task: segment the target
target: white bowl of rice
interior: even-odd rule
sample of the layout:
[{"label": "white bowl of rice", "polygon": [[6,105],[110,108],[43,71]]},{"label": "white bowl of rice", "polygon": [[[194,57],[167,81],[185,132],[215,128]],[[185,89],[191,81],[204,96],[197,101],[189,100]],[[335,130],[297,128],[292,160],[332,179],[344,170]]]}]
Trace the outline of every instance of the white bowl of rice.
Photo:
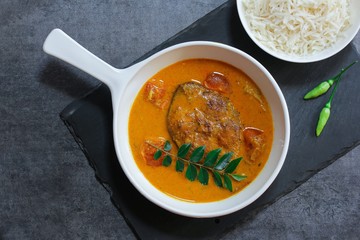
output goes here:
[{"label": "white bowl of rice", "polygon": [[237,0],[237,6],[240,19],[245,30],[253,41],[262,49],[266,52],[275,57],[287,61],[301,63],[320,61],[336,54],[348,45],[357,33],[360,27],[360,0],[254,0]]}]

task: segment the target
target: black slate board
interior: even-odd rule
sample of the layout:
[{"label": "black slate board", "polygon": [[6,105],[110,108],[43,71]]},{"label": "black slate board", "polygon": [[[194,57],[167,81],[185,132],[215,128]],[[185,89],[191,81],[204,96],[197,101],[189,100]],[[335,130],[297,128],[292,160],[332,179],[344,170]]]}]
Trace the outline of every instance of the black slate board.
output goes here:
[{"label": "black slate board", "polygon": [[231,0],[204,17],[175,36],[143,56],[139,61],[166,47],[182,42],[194,40],[207,40],[221,42],[238,48],[248,53],[257,59],[267,68],[277,81],[283,92],[287,101],[291,120],[291,137],[289,151],[284,166],[276,180],[266,192],[256,201],[244,209],[230,215],[214,219],[195,219],[175,215],[160,208],[150,202],[140,195],[127,179],[121,169],[116,157],[113,144],[112,125],[112,110],[110,93],[107,87],[101,84],[85,97],[73,102],[62,111],[60,116],[76,140],[92,166],[100,183],[109,191],[112,201],[122,214],[129,225],[138,237],[144,239],[168,239],[211,238],[221,235],[235,224],[245,220],[259,210],[275,201],[280,197],[288,193],[322,169],[359,144],[360,134],[360,113],[359,109],[360,103],[360,82],[354,77],[360,75],[360,64],[356,65],[346,74],[336,94],[332,109],[331,118],[320,139],[315,137],[314,130],[319,112],[327,100],[328,96],[312,101],[305,102],[302,98],[303,94],[318,83],[334,75],[344,66],[360,58],[351,44],[333,57],[316,63],[302,64],[289,63],[276,59],[262,51],[254,44],[246,34],[238,18],[235,1]]}]

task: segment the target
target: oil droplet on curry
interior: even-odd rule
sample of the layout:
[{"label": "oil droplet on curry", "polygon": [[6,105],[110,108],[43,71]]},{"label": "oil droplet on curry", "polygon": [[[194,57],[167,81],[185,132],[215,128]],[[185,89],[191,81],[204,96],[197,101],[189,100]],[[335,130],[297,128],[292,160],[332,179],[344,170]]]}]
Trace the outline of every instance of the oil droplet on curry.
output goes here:
[{"label": "oil droplet on curry", "polygon": [[[151,183],[161,191],[175,198],[191,202],[210,202],[225,199],[240,191],[252,182],[263,168],[269,156],[273,139],[273,127],[272,114],[267,101],[253,81],[240,70],[226,63],[208,59],[190,59],[178,62],[163,69],[145,83],[135,100],[131,110],[129,122],[129,138],[133,156],[140,170]],[[207,152],[217,148],[223,148],[222,154],[229,151],[234,152],[233,158],[244,157],[234,173],[248,176],[240,182],[232,181],[233,191],[217,187],[210,171],[208,185],[203,185],[198,181],[189,181],[185,176],[185,172],[176,172],[175,167],[175,158],[169,168],[161,165],[162,158],[154,160],[155,149],[145,142],[149,141],[160,146],[164,144],[165,140],[169,140],[173,146],[172,153],[176,155],[179,145],[190,142],[196,146],[206,146]],[[191,99],[191,104],[182,99]]]}]

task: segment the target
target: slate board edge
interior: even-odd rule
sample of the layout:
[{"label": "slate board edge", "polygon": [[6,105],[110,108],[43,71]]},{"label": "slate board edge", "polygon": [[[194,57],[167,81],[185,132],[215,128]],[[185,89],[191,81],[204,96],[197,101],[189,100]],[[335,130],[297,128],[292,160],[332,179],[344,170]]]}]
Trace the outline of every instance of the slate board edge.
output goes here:
[{"label": "slate board edge", "polygon": [[83,99],[90,95],[101,87],[104,84],[99,84],[87,93],[81,98],[72,102],[63,109],[59,114],[60,118],[63,122],[79,147],[84,154],[90,166],[94,171],[95,177],[98,182],[103,186],[105,190],[109,193],[111,202],[117,209],[120,213],[127,224],[138,239],[140,238],[136,230],[132,225],[130,221],[124,213],[121,208],[116,202],[113,197],[113,193],[111,188],[109,184],[101,178],[98,172],[96,164],[91,158],[88,152],[81,139],[74,128],[72,126],[70,122],[65,119],[73,113],[68,109],[75,109],[82,104]]}]

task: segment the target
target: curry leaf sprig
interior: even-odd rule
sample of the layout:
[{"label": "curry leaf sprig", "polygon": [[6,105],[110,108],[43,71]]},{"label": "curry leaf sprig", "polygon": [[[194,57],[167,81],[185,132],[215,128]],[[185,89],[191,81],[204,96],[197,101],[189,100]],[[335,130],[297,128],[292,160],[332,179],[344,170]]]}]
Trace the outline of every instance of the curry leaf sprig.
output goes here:
[{"label": "curry leaf sprig", "polygon": [[359,61],[355,61],[348,66],[342,69],[341,70],[337,75],[321,83],[306,94],[304,97],[305,100],[316,98],[326,93],[331,87],[335,82],[335,86],[332,91],[329,99],[321,110],[315,132],[317,137],[321,134],[326,124],[330,117],[332,101],[337,88],[341,80],[342,75],[352,66]]},{"label": "curry leaf sprig", "polygon": [[192,145],[191,143],[187,143],[180,146],[176,155],[169,152],[172,148],[170,141],[166,141],[162,148],[155,145],[148,141],[146,143],[158,150],[154,154],[154,159],[158,160],[164,155],[162,165],[166,167],[170,166],[173,158],[176,159],[175,168],[177,172],[183,172],[185,169],[185,176],[188,180],[193,181],[197,180],[204,185],[208,185],[209,179],[209,171],[213,176],[214,182],[219,187],[224,187],[232,192],[233,190],[232,180],[239,181],[245,180],[246,176],[233,173],[243,158],[241,157],[231,160],[233,154],[232,152],[228,152],[220,156],[221,148],[215,149],[205,155],[205,146],[196,147],[191,153],[190,150]]}]

